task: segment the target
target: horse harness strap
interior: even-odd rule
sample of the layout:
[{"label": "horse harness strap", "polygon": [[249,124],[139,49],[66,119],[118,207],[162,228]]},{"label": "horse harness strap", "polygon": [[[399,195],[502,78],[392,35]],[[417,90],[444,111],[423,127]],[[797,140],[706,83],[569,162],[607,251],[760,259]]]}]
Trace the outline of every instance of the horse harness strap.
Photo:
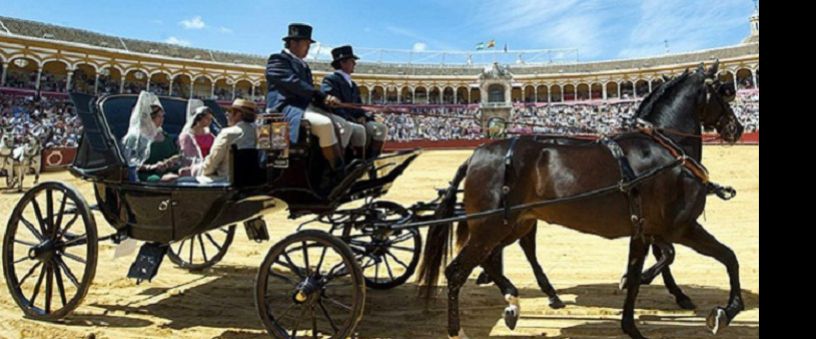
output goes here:
[{"label": "horse harness strap", "polygon": [[621,178],[618,184],[618,188],[627,197],[630,213],[630,218],[634,228],[634,232],[633,236],[638,237],[645,241],[643,226],[644,220],[642,217],[641,198],[640,193],[632,184],[637,178],[622,148],[613,138],[603,137],[598,142],[604,145],[609,151],[618,164],[620,172]]},{"label": "horse harness strap", "polygon": [[505,225],[508,224],[510,216],[511,208],[512,207],[509,203],[507,198],[510,191],[508,184],[508,180],[509,174],[512,169],[512,161],[514,153],[514,148],[519,138],[518,136],[514,136],[510,141],[510,145],[504,157],[504,173],[503,184],[501,193],[503,198],[501,199],[504,210],[504,218],[503,220]]},{"label": "horse harness strap", "polygon": [[643,133],[649,136],[670,153],[675,158],[683,161],[682,167],[686,169],[694,176],[701,180],[703,184],[708,184],[709,180],[709,175],[707,169],[695,159],[687,156],[676,143],[657,130],[654,126],[647,122],[640,120],[638,123],[638,129]]}]

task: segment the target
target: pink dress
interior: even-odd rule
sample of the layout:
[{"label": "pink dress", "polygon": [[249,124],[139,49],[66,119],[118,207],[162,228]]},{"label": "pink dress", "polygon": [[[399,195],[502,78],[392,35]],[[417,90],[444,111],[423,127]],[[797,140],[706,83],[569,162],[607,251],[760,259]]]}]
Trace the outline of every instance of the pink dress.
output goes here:
[{"label": "pink dress", "polygon": [[199,135],[193,135],[200,149],[202,158],[205,158],[209,154],[214,141],[214,136],[210,133]]}]

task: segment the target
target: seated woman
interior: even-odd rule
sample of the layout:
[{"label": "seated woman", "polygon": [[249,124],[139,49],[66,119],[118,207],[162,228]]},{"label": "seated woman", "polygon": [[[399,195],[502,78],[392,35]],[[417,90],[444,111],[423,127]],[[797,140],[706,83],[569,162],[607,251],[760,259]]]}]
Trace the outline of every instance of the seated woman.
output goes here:
[{"label": "seated woman", "polygon": [[169,135],[160,128],[164,122],[164,110],[157,96],[151,93],[142,91],[131,115],[129,129],[122,141],[124,153],[129,166],[135,168],[140,181],[154,182],[163,181],[173,181],[178,177],[175,173],[179,169],[180,159],[178,147]]},{"label": "seated woman", "polygon": [[[188,106],[188,110],[187,120],[179,136],[179,144],[183,158],[182,162],[184,166],[190,166],[200,163],[209,153],[214,142],[215,136],[209,131],[209,127],[212,123],[213,119],[210,109],[204,105],[202,101],[197,99],[190,99]],[[182,176],[190,176],[189,167],[184,167],[178,174]]]},{"label": "seated woman", "polygon": [[257,140],[256,131],[254,124],[256,117],[257,106],[254,102],[242,99],[236,99],[228,110],[228,115],[227,115],[229,127],[222,129],[215,139],[209,155],[205,157],[203,162],[197,165],[191,166],[190,170],[199,182],[206,183],[217,181],[224,182],[228,181],[230,175],[229,170],[229,153],[231,145],[236,145],[238,149],[242,149],[255,148]]}]

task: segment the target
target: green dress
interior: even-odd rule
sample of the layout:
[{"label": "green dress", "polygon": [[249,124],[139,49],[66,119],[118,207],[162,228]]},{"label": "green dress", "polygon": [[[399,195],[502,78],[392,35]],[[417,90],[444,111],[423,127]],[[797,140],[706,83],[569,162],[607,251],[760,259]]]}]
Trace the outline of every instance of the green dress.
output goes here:
[{"label": "green dress", "polygon": [[[154,164],[179,154],[179,148],[173,140],[167,133],[163,131],[164,140],[160,142],[151,142],[150,147],[150,154],[148,158],[144,163],[144,165]],[[163,174],[170,172],[177,173],[179,169],[179,165],[174,166],[163,171],[140,171],[138,174],[141,181],[155,182],[160,180]]]}]

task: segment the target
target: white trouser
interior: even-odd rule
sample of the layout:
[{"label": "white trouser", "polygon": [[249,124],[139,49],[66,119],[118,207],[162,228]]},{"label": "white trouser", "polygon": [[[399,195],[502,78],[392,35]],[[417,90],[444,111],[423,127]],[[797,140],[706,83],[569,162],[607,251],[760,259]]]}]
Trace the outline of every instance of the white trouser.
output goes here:
[{"label": "white trouser", "polygon": [[[344,148],[348,145],[352,135],[352,127],[342,118],[310,104],[304,113],[303,119],[309,121],[311,128],[311,133],[317,136],[319,140],[319,144],[321,148],[329,147],[340,142],[341,147]],[[340,141],[334,131],[336,124],[340,135]]]}]

